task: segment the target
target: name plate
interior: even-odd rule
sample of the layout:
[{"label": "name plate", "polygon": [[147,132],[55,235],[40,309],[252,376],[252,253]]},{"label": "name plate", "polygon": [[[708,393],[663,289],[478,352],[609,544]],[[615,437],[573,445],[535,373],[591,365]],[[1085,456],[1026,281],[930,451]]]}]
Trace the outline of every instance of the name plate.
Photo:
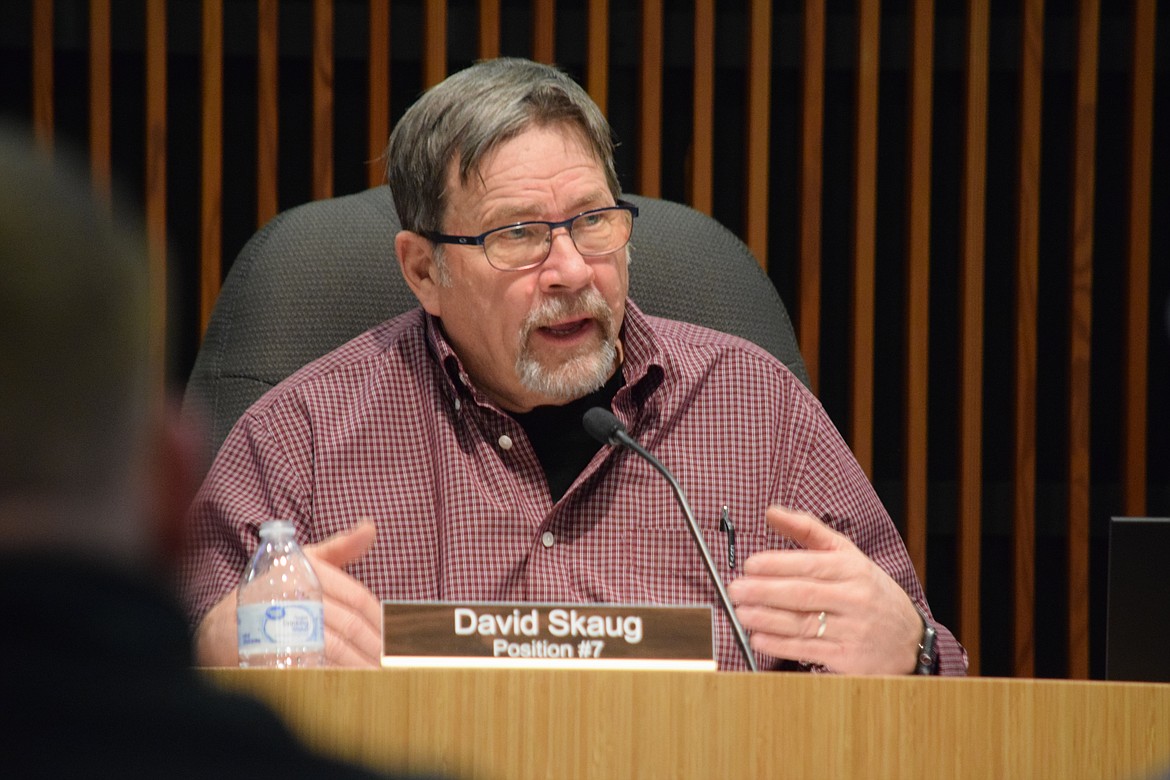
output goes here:
[{"label": "name plate", "polygon": [[715,670],[711,606],[588,605],[572,604],[415,602],[383,601],[383,667],[491,667],[667,669]]}]

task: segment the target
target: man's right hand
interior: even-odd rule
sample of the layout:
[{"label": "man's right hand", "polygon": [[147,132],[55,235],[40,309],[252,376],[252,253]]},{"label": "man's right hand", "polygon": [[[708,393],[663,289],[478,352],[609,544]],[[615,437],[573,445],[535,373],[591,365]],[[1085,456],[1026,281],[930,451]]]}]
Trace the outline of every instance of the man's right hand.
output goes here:
[{"label": "man's right hand", "polygon": [[[365,586],[344,571],[343,567],[364,555],[375,539],[376,529],[372,523],[365,522],[349,531],[337,534],[318,544],[305,546],[305,551],[322,586],[324,606],[326,663],[331,666],[378,667],[381,655],[381,610],[379,602]],[[238,662],[236,619],[236,592],[232,590],[206,614],[195,634],[195,661],[202,666],[236,666]]]}]

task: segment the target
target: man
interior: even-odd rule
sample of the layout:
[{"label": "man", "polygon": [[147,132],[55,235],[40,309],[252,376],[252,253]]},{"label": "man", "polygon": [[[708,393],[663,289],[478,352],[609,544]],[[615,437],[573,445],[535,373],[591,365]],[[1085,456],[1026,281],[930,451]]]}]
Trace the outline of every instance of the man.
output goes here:
[{"label": "man", "polygon": [[[933,623],[901,540],[864,476],[814,397],[774,358],[742,340],[686,324],[647,317],[626,296],[635,210],[621,202],[609,126],[580,86],[552,67],[507,59],[479,63],[428,91],[397,124],[388,149],[388,176],[403,229],[396,237],[396,256],[421,308],[381,325],[296,373],[252,407],[229,434],[192,508],[198,546],[188,562],[186,587],[202,663],[231,664],[236,656],[233,587],[264,519],[288,517],[314,549],[326,590],[327,656],[335,664],[377,664],[379,655],[379,599],[625,603],[717,603],[667,486],[634,456],[596,445],[581,428],[581,413],[592,406],[609,406],[634,434],[679,476],[709,540],[723,542],[734,527],[739,558],[717,556],[762,668],[821,668],[853,673],[965,672],[965,654],[949,631]],[[721,669],[744,669],[727,620],[716,614],[716,646]],[[928,629],[938,631],[938,658],[918,659]]]},{"label": "man", "polygon": [[54,168],[14,132],[0,128],[0,603],[4,641],[0,643],[0,730],[5,736],[0,756],[0,777],[371,777],[375,775],[315,756],[299,745],[275,716],[251,699],[223,693],[204,683],[194,671],[187,623],[173,594],[175,563],[181,554],[186,509],[195,487],[197,437],[167,419],[152,386],[157,373],[149,360],[147,268],[141,230],[127,231],[91,200],[87,186],[61,164]]}]

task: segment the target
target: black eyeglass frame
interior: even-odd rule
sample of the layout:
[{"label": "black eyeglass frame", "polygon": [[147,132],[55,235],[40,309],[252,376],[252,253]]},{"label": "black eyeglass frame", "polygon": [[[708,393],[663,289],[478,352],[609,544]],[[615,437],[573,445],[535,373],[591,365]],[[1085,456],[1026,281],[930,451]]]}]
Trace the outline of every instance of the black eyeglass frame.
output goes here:
[{"label": "black eyeglass frame", "polygon": [[[631,216],[630,238],[633,231],[633,219],[639,216],[639,207],[627,201],[618,200],[615,205],[585,211],[567,219],[557,222],[537,220],[529,220],[496,227],[475,236],[452,235],[428,230],[417,230],[418,234],[434,243],[451,244],[466,246],[480,246],[489,265],[497,270],[506,272],[530,270],[543,264],[551,253],[551,234],[558,228],[565,228],[578,251],[584,256],[598,256],[618,251],[629,243],[630,237],[620,246],[599,254],[586,254],[580,250],[572,236],[572,223],[582,217],[601,212],[618,211],[628,211]],[[493,263],[488,255],[485,244],[486,238],[492,234],[500,231],[528,225],[548,225],[550,238],[547,252],[539,261],[512,268],[501,268]]]}]

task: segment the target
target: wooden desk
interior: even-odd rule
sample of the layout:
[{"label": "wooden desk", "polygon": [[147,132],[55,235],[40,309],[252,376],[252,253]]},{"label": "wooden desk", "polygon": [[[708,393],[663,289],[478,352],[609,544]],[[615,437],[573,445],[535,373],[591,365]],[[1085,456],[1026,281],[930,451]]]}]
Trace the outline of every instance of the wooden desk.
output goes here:
[{"label": "wooden desk", "polygon": [[307,741],[324,751],[378,767],[433,769],[468,778],[1015,778],[1143,778],[1170,769],[1170,685],[1042,680],[879,678],[747,673],[475,670],[327,670],[295,671],[217,669],[205,673],[224,687],[253,693],[273,705]]}]

